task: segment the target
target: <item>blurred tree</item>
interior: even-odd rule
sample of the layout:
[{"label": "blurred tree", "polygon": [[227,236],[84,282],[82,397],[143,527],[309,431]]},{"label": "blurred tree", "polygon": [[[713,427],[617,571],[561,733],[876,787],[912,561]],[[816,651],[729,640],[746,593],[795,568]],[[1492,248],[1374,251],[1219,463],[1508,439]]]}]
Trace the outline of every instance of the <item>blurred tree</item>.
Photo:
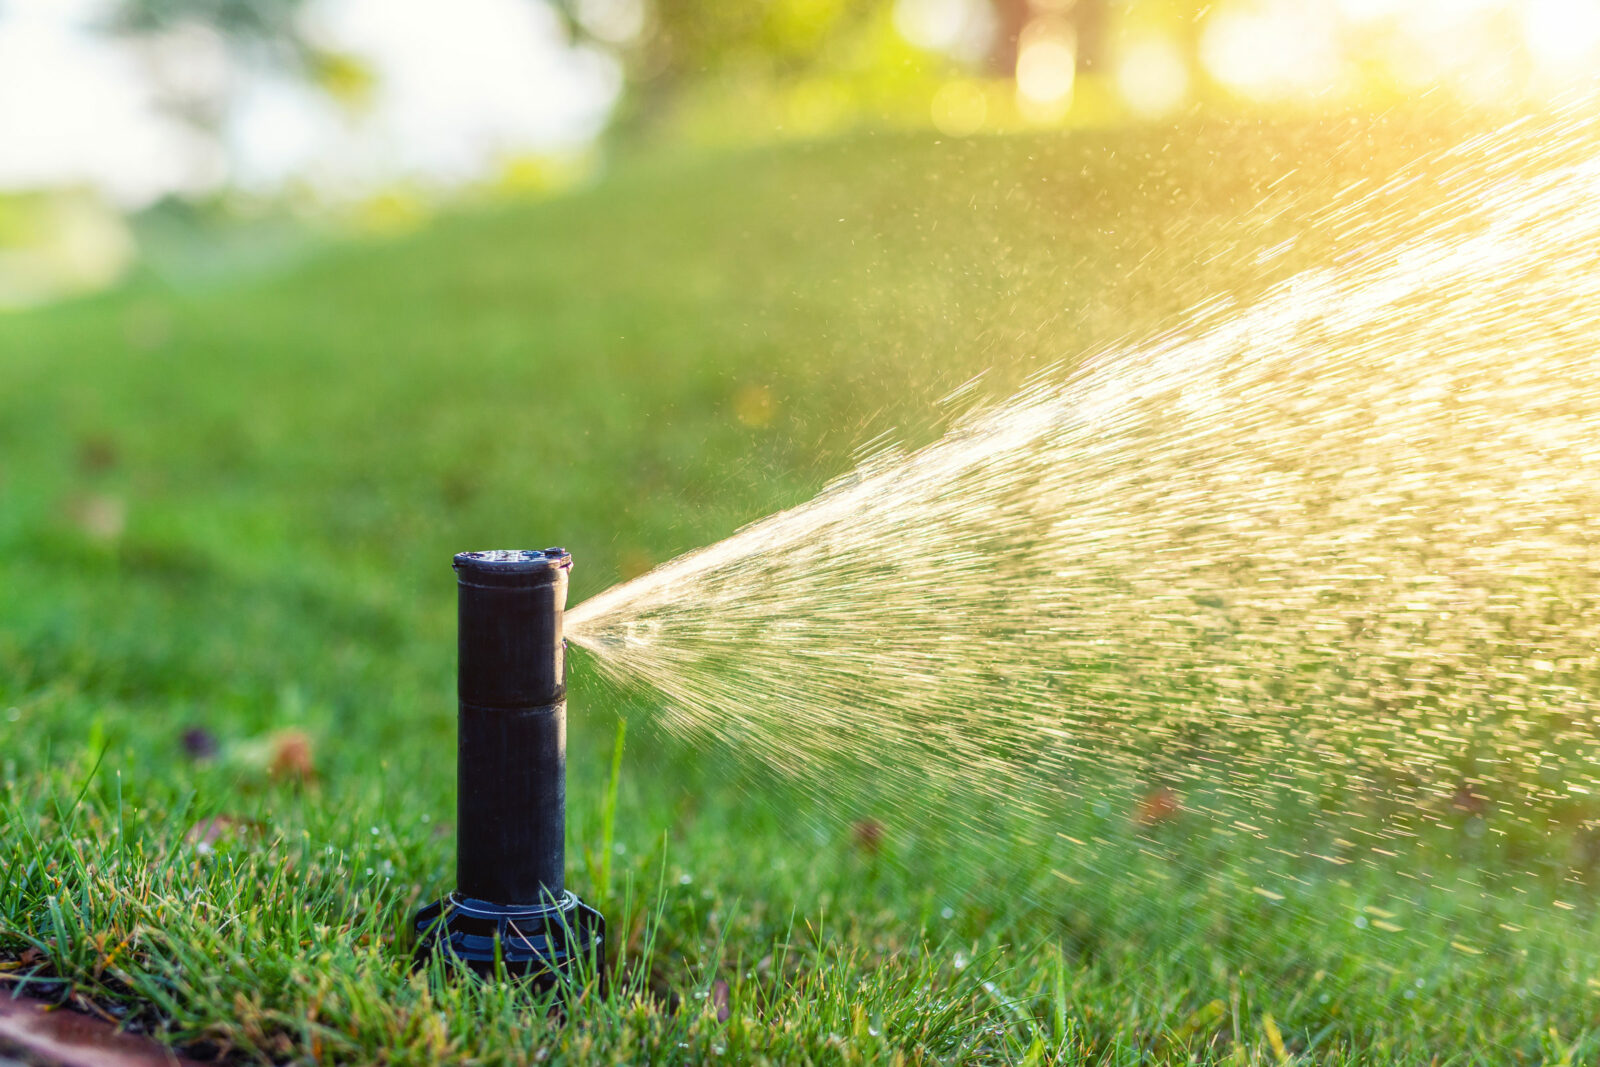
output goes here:
[{"label": "blurred tree", "polygon": [[634,90],[628,103],[631,119],[645,118],[669,105],[675,95],[695,81],[731,72],[755,74],[779,83],[815,72],[839,43],[881,17],[891,4],[885,0],[767,0],[757,3],[722,3],[715,0],[633,0],[639,14],[627,39],[620,39],[613,29],[620,0],[549,0],[562,17],[573,39],[609,47],[622,55]]},{"label": "blurred tree", "polygon": [[240,73],[266,71],[284,73],[318,89],[348,111],[358,111],[370,101],[377,77],[363,59],[321,46],[305,33],[300,15],[308,0],[113,0],[102,25],[103,30],[132,44],[157,105],[193,132],[184,146],[188,167],[204,187],[227,181],[234,171],[236,146],[229,136],[229,124],[249,83]]},{"label": "blurred tree", "polygon": [[[922,3],[948,6],[961,0],[754,0],[737,4],[715,0],[525,0],[546,4],[559,16],[572,43],[601,47],[623,59],[631,88],[623,105],[622,122],[646,126],[695,86],[729,75],[744,83],[780,86],[849,69],[905,63],[905,51],[884,47],[880,28],[891,25],[897,5]],[[977,62],[993,77],[1014,77],[1020,53],[1034,33],[1071,41],[1078,74],[1107,73],[1112,24],[1122,25],[1135,9],[1169,26],[1194,67],[1194,39],[1210,5],[1202,0],[966,0],[988,8],[988,17],[968,20],[971,34],[988,37],[947,51],[950,63]],[[153,36],[198,23],[215,29],[237,51],[295,69],[347,105],[358,105],[369,93],[372,77],[357,58],[323,52],[304,36],[298,16],[309,0],[118,0],[113,27],[125,34]]]},{"label": "blurred tree", "polygon": [[301,44],[294,17],[304,0],[121,0],[112,17],[112,27],[120,32],[131,34],[150,34],[172,29],[188,23],[197,23],[209,26],[231,38],[250,40],[270,46],[287,44],[293,46]]},{"label": "blurred tree", "polygon": [[[721,3],[714,0],[549,0],[562,16],[573,39],[601,44],[622,53],[633,89],[628,105],[633,121],[667,107],[678,91],[698,80],[731,72],[758,73],[779,82],[824,72],[842,55],[860,56],[847,44],[868,38],[870,26],[887,24],[897,4],[918,3],[914,0],[768,0],[754,3]],[[1105,63],[1111,0],[972,0],[989,8],[991,18],[968,21],[988,34],[988,41],[964,41],[959,51],[980,56],[992,77],[1014,77],[1020,50],[1031,32],[1065,33],[1074,42],[1078,73],[1100,72]],[[637,13],[635,18],[619,20],[633,30],[625,41],[612,32],[623,9]],[[1199,11],[1205,6],[1198,0],[1181,0],[1182,6]],[[883,52],[882,61],[899,62],[902,56]]]},{"label": "blurred tree", "polygon": [[[297,17],[307,0],[118,0],[108,20],[108,29],[115,34],[156,44],[196,29],[213,30],[222,44],[247,63],[293,70],[346,107],[356,107],[368,100],[375,76],[359,57],[321,47],[306,36]],[[162,69],[173,65],[157,50],[152,67],[167,106],[198,127],[213,131],[220,124],[226,104],[216,86],[192,77],[188,71]]]}]

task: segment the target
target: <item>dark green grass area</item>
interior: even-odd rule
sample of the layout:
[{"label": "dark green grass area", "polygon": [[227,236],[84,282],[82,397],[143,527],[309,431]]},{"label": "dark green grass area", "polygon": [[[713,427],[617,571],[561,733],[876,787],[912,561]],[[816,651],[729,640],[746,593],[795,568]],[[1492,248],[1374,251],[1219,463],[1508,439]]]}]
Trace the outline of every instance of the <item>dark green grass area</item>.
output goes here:
[{"label": "dark green grass area", "polygon": [[[1247,832],[1227,844],[1194,814],[1142,827],[1133,815],[1149,782],[1104,782],[1105,804],[1040,820],[1000,809],[971,815],[989,834],[945,832],[965,819],[929,795],[924,822],[893,821],[845,774],[823,789],[654,730],[650,694],[612,692],[575,656],[569,728],[569,882],[611,917],[615,977],[554,1020],[521,991],[411,972],[402,927],[414,908],[451,887],[453,853],[453,551],[562,543],[574,553],[573,600],[807,497],[881,436],[923,442],[975,395],[992,397],[1058,361],[1172,326],[1198,300],[1250,298],[1293,270],[1343,253],[1336,228],[1311,227],[1327,203],[1451,138],[1446,129],[1395,120],[1305,127],[1216,127],[966,141],[884,135],[707,160],[643,160],[563,199],[453,218],[408,239],[337,248],[285,275],[176,290],[147,279],[116,295],[0,320],[0,985],[87,999],[173,1042],[274,1062],[1074,1062],[1578,1063],[1600,1056],[1593,890],[1564,867],[1524,879],[1514,861],[1441,839],[1432,870],[1317,864]],[[182,745],[192,727],[215,738],[217,754],[197,761]],[[610,822],[611,755],[621,721],[629,722]],[[294,766],[301,735],[314,757],[314,778]],[[1258,893],[1266,869],[1294,892]]]}]

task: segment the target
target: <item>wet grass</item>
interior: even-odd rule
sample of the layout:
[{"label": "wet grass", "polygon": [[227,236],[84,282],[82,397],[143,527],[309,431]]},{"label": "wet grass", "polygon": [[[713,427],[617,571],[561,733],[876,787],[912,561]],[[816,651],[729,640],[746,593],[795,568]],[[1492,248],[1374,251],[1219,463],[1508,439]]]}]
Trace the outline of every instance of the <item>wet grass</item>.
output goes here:
[{"label": "wet grass", "polygon": [[[278,1062],[1162,1062],[1475,1063],[1592,1061],[1600,1051],[1594,989],[1594,895],[1582,870],[1473,846],[1443,839],[1430,873],[1288,860],[1248,835],[1224,847],[1196,813],[1138,819],[1148,782],[1106,782],[1103,807],[1018,826],[1003,811],[885,823],[869,786],[842,780],[830,795],[653,730],[649,694],[610,692],[575,658],[570,729],[569,880],[610,917],[616,977],[567,1009],[565,1025],[524,991],[410,971],[404,919],[452,879],[453,551],[562,542],[575,553],[574,600],[811,493],[883,432],[922,441],[959,405],[939,402],[983,371],[976,393],[990,396],[1053,361],[1167,324],[1199,298],[1250,293],[1337,247],[1314,234],[1265,266],[1256,253],[1298,233],[1335,188],[1381,175],[1449,134],[1421,123],[1382,128],[1217,128],[955,142],[897,135],[714,159],[642,162],[561,201],[455,217],[407,239],[338,248],[283,275],[176,290],[148,278],[115,295],[0,321],[0,986],[87,999],[128,1024],[213,1053]],[[1299,888],[1276,899],[1253,890],[1266,863]],[[611,759],[621,720],[631,723],[615,778]],[[947,834],[940,819],[990,828]],[[1096,841],[1088,866],[1068,845]]]}]

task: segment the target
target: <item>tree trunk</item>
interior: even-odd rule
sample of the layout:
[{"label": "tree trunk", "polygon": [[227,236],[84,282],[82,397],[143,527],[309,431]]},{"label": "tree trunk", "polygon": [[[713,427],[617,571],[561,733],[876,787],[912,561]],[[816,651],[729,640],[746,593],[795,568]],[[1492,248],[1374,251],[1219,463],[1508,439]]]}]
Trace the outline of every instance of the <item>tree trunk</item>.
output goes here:
[{"label": "tree trunk", "polygon": [[1060,10],[1058,15],[1072,26],[1076,40],[1077,68],[1080,74],[1098,72],[1103,67],[1107,17],[1107,0],[1076,0],[1063,8],[1055,9],[1055,5],[1039,5],[1039,10],[1028,0],[990,0],[997,24],[994,43],[990,51],[988,65],[994,75],[1006,77],[1014,76],[1022,34],[1029,22],[1040,14]]},{"label": "tree trunk", "polygon": [[994,42],[989,54],[989,66],[993,74],[1000,77],[1011,77],[1015,75],[1020,37],[1032,14],[1029,0],[991,0],[997,24]]}]

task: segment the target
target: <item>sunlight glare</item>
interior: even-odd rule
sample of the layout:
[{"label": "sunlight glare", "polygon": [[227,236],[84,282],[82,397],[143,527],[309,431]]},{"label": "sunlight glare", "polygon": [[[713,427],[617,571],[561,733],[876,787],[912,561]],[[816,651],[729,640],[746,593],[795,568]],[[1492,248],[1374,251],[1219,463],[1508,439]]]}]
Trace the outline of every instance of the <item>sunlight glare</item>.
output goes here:
[{"label": "sunlight glare", "polygon": [[1047,120],[1058,116],[1070,107],[1076,75],[1077,46],[1070,24],[1051,19],[1038,19],[1024,31],[1016,67],[1016,90],[1019,104],[1027,116],[1039,120]]},{"label": "sunlight glare", "polygon": [[1600,0],[1529,0],[1521,14],[1524,39],[1533,58],[1540,62],[1560,67],[1574,67],[1588,60],[1593,61],[1600,44]]},{"label": "sunlight glare", "polygon": [[1170,114],[1181,107],[1188,95],[1190,84],[1189,68],[1182,50],[1169,36],[1145,36],[1133,42],[1124,50],[1117,68],[1117,83],[1120,94],[1131,110],[1140,117],[1155,118]]}]

